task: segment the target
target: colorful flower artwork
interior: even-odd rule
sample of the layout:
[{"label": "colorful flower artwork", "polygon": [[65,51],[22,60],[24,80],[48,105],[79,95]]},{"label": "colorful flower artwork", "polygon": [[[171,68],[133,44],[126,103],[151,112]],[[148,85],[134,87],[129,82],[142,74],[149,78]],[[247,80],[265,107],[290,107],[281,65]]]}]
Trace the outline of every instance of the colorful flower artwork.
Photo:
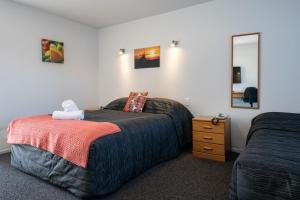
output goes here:
[{"label": "colorful flower artwork", "polygon": [[45,39],[42,39],[41,43],[42,45],[42,60],[43,62],[60,63],[64,63],[64,43]]}]

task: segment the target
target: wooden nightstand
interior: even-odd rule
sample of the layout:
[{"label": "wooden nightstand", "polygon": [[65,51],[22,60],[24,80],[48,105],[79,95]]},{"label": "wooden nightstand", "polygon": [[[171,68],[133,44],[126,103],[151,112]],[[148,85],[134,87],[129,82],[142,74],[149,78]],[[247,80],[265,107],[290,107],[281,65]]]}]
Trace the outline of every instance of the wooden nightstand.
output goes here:
[{"label": "wooden nightstand", "polygon": [[212,117],[204,116],[200,116],[193,118],[193,155],[197,157],[226,162],[226,154],[230,153],[231,148],[230,129],[230,117],[224,120],[220,120],[218,124],[214,125],[211,121]]}]

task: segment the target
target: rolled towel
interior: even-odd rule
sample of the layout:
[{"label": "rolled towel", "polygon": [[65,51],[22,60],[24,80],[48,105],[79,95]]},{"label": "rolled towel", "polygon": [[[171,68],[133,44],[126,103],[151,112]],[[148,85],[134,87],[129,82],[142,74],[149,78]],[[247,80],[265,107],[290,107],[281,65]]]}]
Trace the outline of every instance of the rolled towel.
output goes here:
[{"label": "rolled towel", "polygon": [[68,112],[79,111],[79,109],[76,104],[73,100],[65,100],[64,102],[63,100],[62,106],[65,112]]},{"label": "rolled towel", "polygon": [[84,118],[84,111],[80,110],[78,111],[67,112],[61,111],[54,111],[52,115],[52,118],[58,120],[83,120]]}]

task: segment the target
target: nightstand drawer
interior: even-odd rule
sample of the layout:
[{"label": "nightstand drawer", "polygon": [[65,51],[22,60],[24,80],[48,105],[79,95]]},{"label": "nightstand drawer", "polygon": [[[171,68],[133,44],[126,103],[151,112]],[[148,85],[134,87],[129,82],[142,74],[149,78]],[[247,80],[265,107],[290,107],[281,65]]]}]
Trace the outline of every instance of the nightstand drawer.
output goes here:
[{"label": "nightstand drawer", "polygon": [[224,163],[225,159],[225,156],[221,155],[209,154],[210,153],[197,152],[193,151],[193,154],[194,156],[206,159],[214,160],[219,161],[223,161]]},{"label": "nightstand drawer", "polygon": [[224,144],[224,134],[218,134],[205,132],[193,131],[193,140],[203,142],[219,144]]},{"label": "nightstand drawer", "polygon": [[224,123],[218,123],[217,125],[213,125],[211,122],[207,121],[198,121],[194,120],[193,123],[193,130],[195,131],[208,132],[219,133],[223,133],[225,132],[224,127],[225,129]]},{"label": "nightstand drawer", "polygon": [[215,144],[202,142],[194,141],[193,142],[193,150],[195,151],[207,153],[211,154],[224,155],[225,155],[225,149],[224,145]]}]

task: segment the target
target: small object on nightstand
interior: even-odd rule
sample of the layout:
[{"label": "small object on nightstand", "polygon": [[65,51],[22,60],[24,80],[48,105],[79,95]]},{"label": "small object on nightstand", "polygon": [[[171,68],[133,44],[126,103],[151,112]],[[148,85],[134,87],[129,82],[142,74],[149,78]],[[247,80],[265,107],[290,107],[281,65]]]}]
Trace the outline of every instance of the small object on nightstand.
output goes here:
[{"label": "small object on nightstand", "polygon": [[193,155],[197,157],[226,162],[226,155],[230,152],[231,146],[230,131],[231,133],[230,126],[230,118],[228,117],[218,120],[218,123],[213,123],[212,121],[213,117],[203,116],[200,116],[193,118]]}]

